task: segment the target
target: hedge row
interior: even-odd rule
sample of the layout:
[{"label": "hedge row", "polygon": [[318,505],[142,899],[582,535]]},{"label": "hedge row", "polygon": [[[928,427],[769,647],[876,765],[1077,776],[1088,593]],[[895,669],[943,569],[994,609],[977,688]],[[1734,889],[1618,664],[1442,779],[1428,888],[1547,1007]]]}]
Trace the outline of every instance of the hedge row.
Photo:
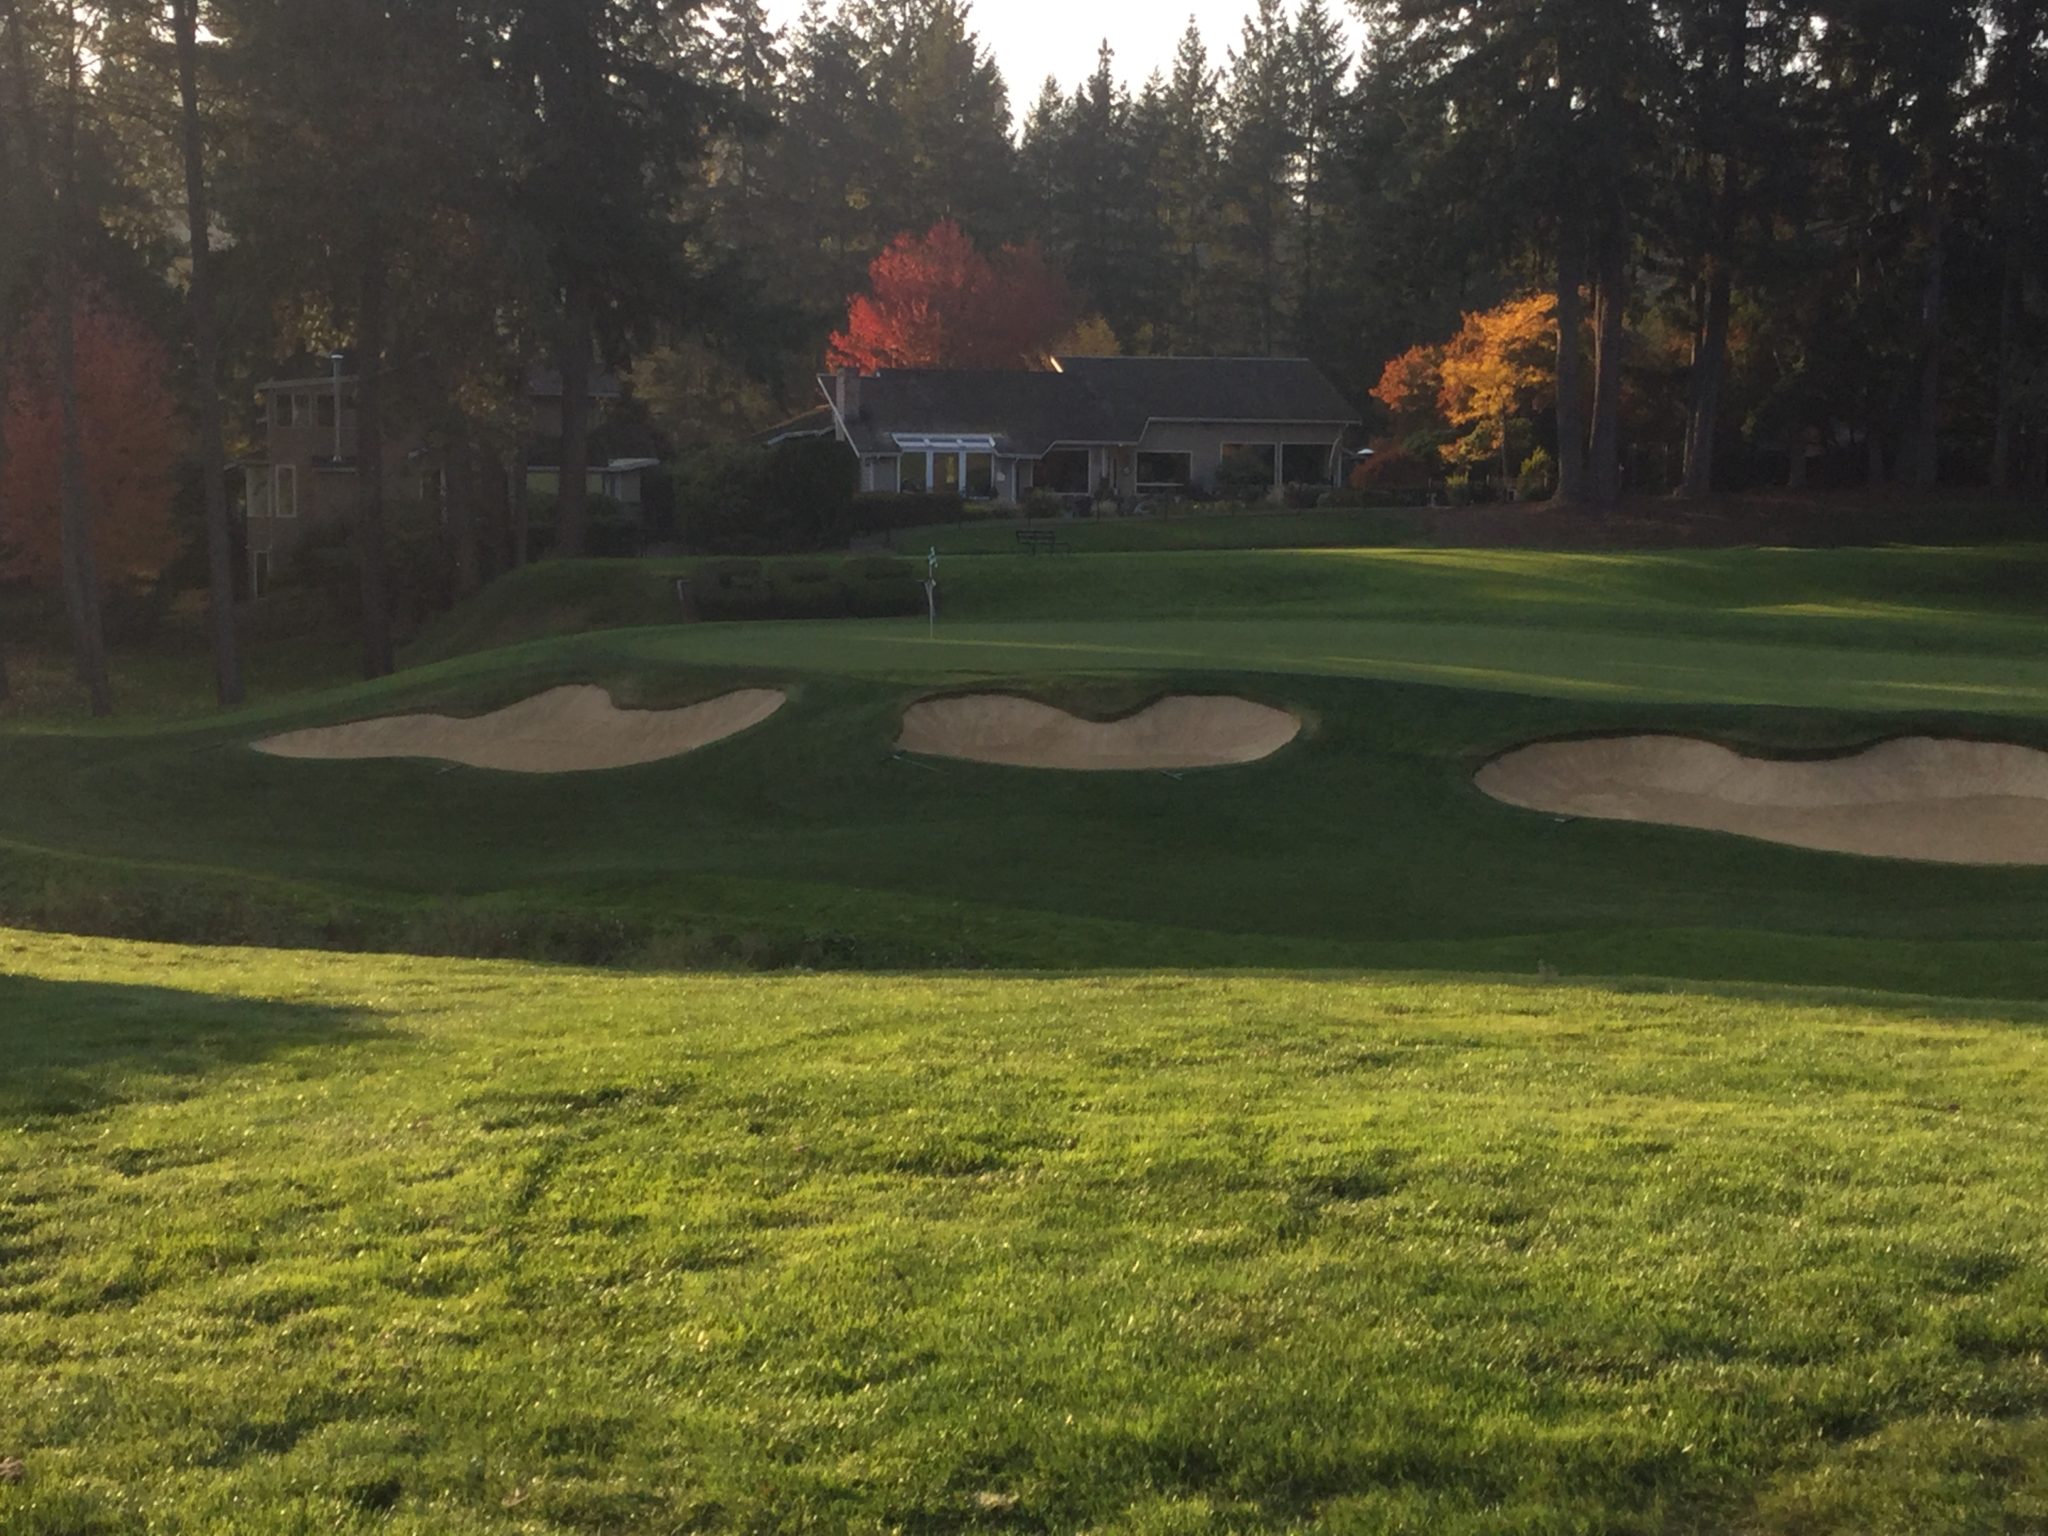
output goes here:
[{"label": "hedge row", "polygon": [[911,561],[888,557],[869,557],[845,561],[797,560],[768,564],[752,559],[718,559],[700,563],[685,580],[697,617],[703,621],[896,617],[922,615],[926,610],[923,567]]}]

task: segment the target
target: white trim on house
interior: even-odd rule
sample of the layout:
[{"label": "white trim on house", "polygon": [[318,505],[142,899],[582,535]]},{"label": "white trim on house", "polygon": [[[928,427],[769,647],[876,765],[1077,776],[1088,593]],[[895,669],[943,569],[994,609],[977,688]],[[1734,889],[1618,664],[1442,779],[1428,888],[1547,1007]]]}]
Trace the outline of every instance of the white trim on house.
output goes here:
[{"label": "white trim on house", "polygon": [[991,435],[937,435],[897,434],[892,437],[900,453],[929,452],[975,452],[992,454],[996,452],[996,439]]}]

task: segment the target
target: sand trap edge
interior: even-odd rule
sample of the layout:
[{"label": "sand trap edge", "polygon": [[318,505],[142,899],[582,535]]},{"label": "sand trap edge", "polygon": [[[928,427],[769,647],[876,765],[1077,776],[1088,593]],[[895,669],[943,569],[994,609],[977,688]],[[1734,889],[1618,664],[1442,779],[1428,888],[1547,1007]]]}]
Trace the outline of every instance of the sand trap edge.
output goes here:
[{"label": "sand trap edge", "polygon": [[[1987,736],[1901,732],[1838,750],[1744,748],[1713,737],[1674,731],[1607,732],[1546,737],[1505,748],[1477,764],[1470,773],[1472,788],[1494,804],[1564,820],[1584,820],[1726,836],[1809,852],[1958,868],[2021,870],[2048,867],[2048,747]],[[1650,748],[1711,753],[1726,777],[1780,775],[1805,793],[1780,799],[1758,791],[1753,777],[1745,797],[1620,780],[1563,797],[1500,781],[1500,771],[1519,757],[1600,748]],[[1829,773],[1846,776],[1872,758],[1878,758],[1873,785],[1826,784]],[[1956,784],[1956,756],[1984,778]],[[1914,792],[1913,779],[1937,782],[1941,793]],[[1636,802],[1644,800],[1667,802],[1661,815]],[[1971,753],[1994,762],[1968,762]]]},{"label": "sand trap edge", "polygon": [[623,709],[598,685],[565,685],[477,716],[422,713],[380,716],[281,733],[250,743],[253,751],[282,760],[336,762],[393,761],[431,762],[489,771],[546,776],[615,770],[675,760],[744,734],[779,714],[791,698],[789,689],[740,689],[673,709]]},{"label": "sand trap edge", "polygon": [[[926,695],[904,708],[893,748],[901,754],[979,765],[1049,772],[1188,772],[1257,765],[1270,759],[1311,731],[1312,722],[1298,712],[1230,693],[1167,693],[1119,716],[1095,719],[1021,691],[983,688]],[[1237,741],[1194,748],[1186,741],[1146,742],[1147,729],[1176,724],[1198,735],[1217,726],[1216,710],[1241,714]],[[995,743],[957,741],[945,722],[925,730],[934,717],[948,710],[967,713],[966,734],[974,734],[973,712],[1001,719],[1004,728]],[[1127,739],[1121,750],[1101,750],[1120,733]]]}]

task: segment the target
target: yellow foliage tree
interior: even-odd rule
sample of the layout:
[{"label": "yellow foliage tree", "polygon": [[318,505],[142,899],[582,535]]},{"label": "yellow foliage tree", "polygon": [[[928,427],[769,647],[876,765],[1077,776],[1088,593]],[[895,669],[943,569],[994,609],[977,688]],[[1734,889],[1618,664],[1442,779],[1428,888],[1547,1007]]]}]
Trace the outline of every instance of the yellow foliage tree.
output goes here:
[{"label": "yellow foliage tree", "polygon": [[1114,357],[1123,355],[1123,347],[1115,331],[1100,314],[1091,314],[1081,318],[1053,349],[1054,356],[1097,357]]},{"label": "yellow foliage tree", "polygon": [[1439,371],[1438,409],[1452,427],[1469,429],[1466,436],[1446,449],[1447,457],[1473,465],[1498,455],[1504,479],[1514,475],[1509,455],[1512,422],[1534,416],[1555,394],[1557,331],[1554,296],[1537,294],[1513,299],[1492,310],[1467,314],[1459,334],[1445,347]]}]

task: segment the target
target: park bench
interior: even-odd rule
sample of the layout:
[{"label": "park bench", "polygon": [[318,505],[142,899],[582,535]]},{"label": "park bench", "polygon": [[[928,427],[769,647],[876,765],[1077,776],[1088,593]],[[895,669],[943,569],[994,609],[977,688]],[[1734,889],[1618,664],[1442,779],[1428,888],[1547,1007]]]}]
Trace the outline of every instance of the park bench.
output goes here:
[{"label": "park bench", "polygon": [[1016,531],[1015,538],[1018,545],[1030,554],[1035,555],[1042,550],[1047,553],[1057,553],[1057,534],[1053,530],[1026,529]]}]

